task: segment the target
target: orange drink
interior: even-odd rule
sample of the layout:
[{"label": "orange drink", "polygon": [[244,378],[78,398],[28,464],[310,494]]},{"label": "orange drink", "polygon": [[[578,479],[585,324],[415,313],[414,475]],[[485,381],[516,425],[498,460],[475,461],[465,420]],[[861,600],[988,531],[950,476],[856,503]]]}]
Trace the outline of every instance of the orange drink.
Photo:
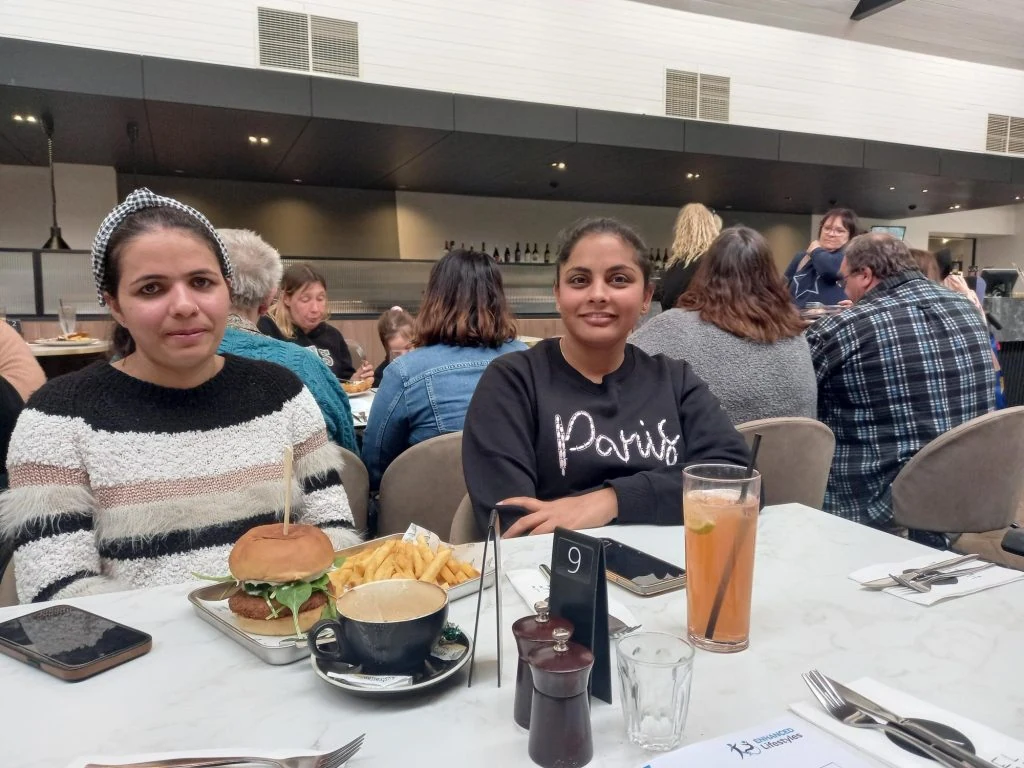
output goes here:
[{"label": "orange drink", "polygon": [[684,470],[683,514],[684,518],[687,581],[688,637],[698,647],[711,651],[730,652],[741,651],[748,647],[754,558],[760,489],[760,476],[756,471],[747,479],[745,468],[726,465],[697,465]]}]

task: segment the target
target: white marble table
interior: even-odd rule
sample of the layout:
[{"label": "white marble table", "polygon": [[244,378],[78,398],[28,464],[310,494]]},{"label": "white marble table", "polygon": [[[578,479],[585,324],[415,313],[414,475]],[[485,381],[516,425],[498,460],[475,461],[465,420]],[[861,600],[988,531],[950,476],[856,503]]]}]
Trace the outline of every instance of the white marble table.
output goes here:
[{"label": "white marble table", "polygon": [[[155,648],[146,656],[86,681],[70,685],[0,656],[0,763],[6,768],[62,768],[74,755],[100,751],[131,752],[217,746],[332,748],[366,731],[366,746],[351,766],[483,767],[530,766],[526,737],[511,721],[516,654],[509,625],[527,610],[506,582],[502,587],[505,610],[503,687],[494,686],[495,642],[492,610],[482,617],[478,656],[481,661],[472,690],[460,685],[423,698],[396,702],[374,702],[351,698],[319,681],[304,661],[285,667],[267,666],[196,617],[184,597],[191,585],[81,599],[73,603],[152,633]],[[1024,731],[1024,667],[1019,660],[1024,637],[1024,581],[928,608],[884,594],[862,591],[845,575],[869,563],[908,558],[922,551],[920,546],[794,504],[766,509],[759,528],[751,648],[737,655],[696,654],[693,696],[684,740],[689,743],[758,723],[782,714],[791,701],[809,699],[799,675],[812,666],[845,680],[868,675],[1019,737]],[[619,707],[596,702],[592,711],[595,745],[594,768],[641,766],[646,754],[626,742]],[[685,592],[643,599],[610,587],[643,621],[647,629],[683,632],[685,625]],[[600,531],[674,562],[683,562],[682,528],[614,527]],[[550,559],[550,536],[503,542],[505,567],[533,567]],[[451,617],[471,632],[475,600],[468,598],[452,604]],[[19,607],[0,610],[0,620],[26,610]]]}]

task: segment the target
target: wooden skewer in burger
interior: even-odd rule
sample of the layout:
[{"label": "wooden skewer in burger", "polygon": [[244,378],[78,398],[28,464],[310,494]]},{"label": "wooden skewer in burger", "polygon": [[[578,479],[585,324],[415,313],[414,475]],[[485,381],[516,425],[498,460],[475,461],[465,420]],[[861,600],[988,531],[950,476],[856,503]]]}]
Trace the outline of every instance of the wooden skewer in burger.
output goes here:
[{"label": "wooden skewer in burger", "polygon": [[285,486],[283,522],[253,527],[236,542],[229,556],[230,576],[239,584],[239,591],[230,597],[228,604],[240,629],[252,634],[282,636],[304,634],[318,619],[336,617],[333,589],[327,574],[335,566],[335,555],[332,541],[316,526],[290,523],[293,452],[289,445],[284,453],[284,476]]}]

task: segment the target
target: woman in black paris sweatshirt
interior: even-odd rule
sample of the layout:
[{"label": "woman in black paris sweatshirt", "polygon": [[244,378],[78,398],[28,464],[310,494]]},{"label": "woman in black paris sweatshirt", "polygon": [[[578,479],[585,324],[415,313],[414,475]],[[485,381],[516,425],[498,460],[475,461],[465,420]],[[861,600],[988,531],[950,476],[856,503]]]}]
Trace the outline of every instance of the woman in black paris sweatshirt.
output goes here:
[{"label": "woman in black paris sweatshirt", "polygon": [[512,353],[493,360],[479,382],[465,420],[463,444],[464,475],[478,521],[484,528],[491,509],[499,502],[522,509],[502,515],[506,536],[550,532],[557,526],[578,529],[603,526],[616,520],[622,523],[681,524],[682,467],[697,463],[746,464],[749,450],[716,399],[687,363],[645,354],[625,341],[651,300],[650,265],[643,242],[630,228],[610,218],[581,220],[562,234],[557,259],[555,299],[567,333],[560,339],[548,339],[528,351]]}]

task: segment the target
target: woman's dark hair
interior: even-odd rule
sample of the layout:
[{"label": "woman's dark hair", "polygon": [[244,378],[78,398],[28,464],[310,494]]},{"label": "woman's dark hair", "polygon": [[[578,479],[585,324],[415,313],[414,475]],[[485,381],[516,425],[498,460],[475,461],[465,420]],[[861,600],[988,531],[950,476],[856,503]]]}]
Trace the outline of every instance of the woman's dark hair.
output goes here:
[{"label": "woman's dark hair", "polygon": [[827,222],[834,218],[838,218],[848,234],[848,239],[852,239],[860,233],[859,225],[859,221],[856,213],[850,209],[844,208],[833,208],[827,212],[822,218],[819,224],[819,228],[818,237],[820,238],[824,227]]},{"label": "woman's dark hair", "polygon": [[278,327],[284,337],[290,339],[296,336],[295,327],[288,308],[284,303],[284,297],[289,298],[309,284],[321,284],[326,292],[327,284],[324,275],[309,264],[302,263],[289,266],[283,272],[280,292],[274,303],[268,310],[268,314]]},{"label": "woman's dark hair", "polygon": [[465,347],[487,347],[496,348],[516,337],[517,329],[505,298],[501,273],[491,258],[484,253],[462,249],[449,252],[436,263],[431,270],[423,301],[416,319],[414,344],[419,347],[437,344]]},{"label": "woman's dark hair", "polygon": [[770,343],[799,335],[805,328],[774,262],[770,248],[763,236],[751,228],[739,226],[726,229],[717,237],[701,260],[687,291],[678,300],[677,307],[699,313],[702,320],[741,338],[759,342]]},{"label": "woman's dark hair", "polygon": [[[142,235],[166,229],[177,229],[191,234],[208,246],[220,266],[220,260],[217,256],[220,246],[205,226],[191,215],[177,209],[164,206],[143,209],[126,217],[109,238],[105,256],[105,266],[102,290],[116,299],[120,275],[120,262],[126,245]],[[135,351],[135,342],[126,328],[115,321],[111,342],[111,357],[125,357]]]},{"label": "woman's dark hair", "polygon": [[645,284],[650,282],[652,270],[647,247],[637,232],[629,226],[615,219],[606,217],[579,219],[559,234],[556,252],[556,284],[560,278],[561,268],[568,260],[576,244],[586,236],[598,234],[610,234],[616,236],[633,249],[635,263],[641,270]]}]

